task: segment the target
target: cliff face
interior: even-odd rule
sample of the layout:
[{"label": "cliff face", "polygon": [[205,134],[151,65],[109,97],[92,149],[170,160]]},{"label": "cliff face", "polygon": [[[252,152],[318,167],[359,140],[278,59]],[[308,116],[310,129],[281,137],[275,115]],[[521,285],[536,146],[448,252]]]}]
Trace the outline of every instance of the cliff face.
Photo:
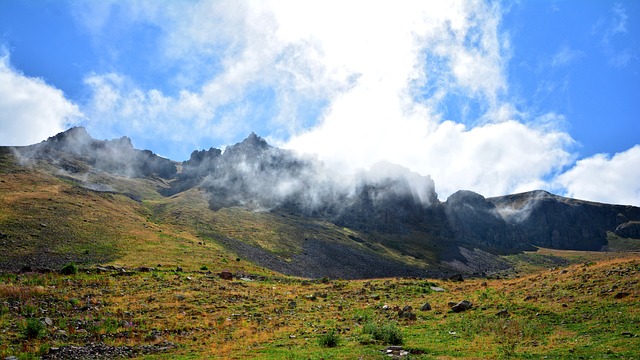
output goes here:
[{"label": "cliff face", "polygon": [[559,249],[567,249],[599,251],[607,244],[607,232],[615,232],[621,237],[636,237],[636,222],[640,215],[637,207],[603,204],[560,197],[544,191],[536,191],[486,199],[480,195],[467,191],[461,191],[452,195],[444,204],[448,227],[459,242],[501,250],[519,250],[530,249],[535,246]]},{"label": "cliff face", "polygon": [[328,222],[364,233],[419,237],[411,241],[426,243],[444,240],[448,247],[462,246],[498,253],[532,249],[536,246],[560,249],[601,250],[607,243],[607,232],[615,232],[619,237],[640,238],[640,207],[610,205],[565,198],[541,191],[488,198],[470,191],[458,191],[443,202],[438,200],[433,180],[397,165],[382,163],[348,181],[340,180],[340,175],[332,172],[316,159],[300,157],[292,152],[270,146],[266,141],[253,133],[240,143],[227,147],[225,151],[213,148],[205,151],[194,151],[189,160],[182,163],[181,172],[177,172],[176,164],[149,151],[135,150],[127,137],[110,141],[93,140],[83,128],[74,128],[38,144],[16,150],[23,158],[48,161],[70,172],[81,172],[91,168],[115,174],[133,177],[155,176],[166,179],[169,186],[158,190],[168,197],[195,187],[207,193],[210,210],[217,211],[226,207],[240,206],[255,211],[277,211]]},{"label": "cliff face", "polygon": [[603,204],[561,197],[542,191],[535,191],[526,193],[505,196],[488,199],[495,206],[512,229],[516,242],[543,247],[562,249],[591,250],[597,251],[607,244],[607,231],[615,231],[620,226],[632,220],[637,220],[640,215],[637,207]]},{"label": "cliff face", "polygon": [[456,240],[466,244],[488,248],[506,250],[515,250],[530,249],[530,245],[517,241],[515,234],[514,227],[507,223],[493,203],[485,199],[482,195],[469,191],[458,191],[450,196],[444,204],[444,211],[448,229],[451,231]]}]

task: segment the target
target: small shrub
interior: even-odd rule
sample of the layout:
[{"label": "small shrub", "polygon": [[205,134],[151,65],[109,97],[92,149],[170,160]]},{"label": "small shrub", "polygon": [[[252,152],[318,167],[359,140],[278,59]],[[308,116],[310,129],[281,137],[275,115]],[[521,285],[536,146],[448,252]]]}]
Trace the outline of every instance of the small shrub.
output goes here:
[{"label": "small shrub", "polygon": [[207,269],[209,268],[205,265],[204,265],[200,267],[200,270],[205,271],[209,270]]},{"label": "small shrub", "polygon": [[31,317],[36,315],[37,309],[38,308],[34,305],[30,303],[26,303],[20,307],[20,312],[23,316],[27,317]]},{"label": "small shrub", "polygon": [[61,273],[64,275],[72,275],[77,274],[78,270],[78,269],[75,263],[72,262],[67,264],[61,269]]},{"label": "small shrub", "polygon": [[43,336],[45,331],[44,325],[36,318],[28,318],[23,328],[22,332],[24,336],[28,339],[35,339],[39,338]]},{"label": "small shrub", "polygon": [[376,341],[373,337],[373,335],[368,333],[362,333],[358,338],[359,341],[361,345],[370,345],[375,343]]},{"label": "small shrub", "polygon": [[363,333],[371,335],[375,340],[391,345],[401,345],[403,342],[403,337],[401,331],[394,323],[382,325],[370,322],[363,327]]},{"label": "small shrub", "polygon": [[325,347],[336,347],[338,344],[340,339],[339,338],[339,334],[337,334],[333,329],[327,333],[320,336],[318,341],[320,346]]}]

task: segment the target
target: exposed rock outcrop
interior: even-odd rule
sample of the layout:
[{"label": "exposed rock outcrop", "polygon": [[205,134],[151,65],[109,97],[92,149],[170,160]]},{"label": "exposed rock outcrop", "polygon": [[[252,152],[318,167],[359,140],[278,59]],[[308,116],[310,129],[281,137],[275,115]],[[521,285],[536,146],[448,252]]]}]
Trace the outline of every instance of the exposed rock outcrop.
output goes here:
[{"label": "exposed rock outcrop", "polygon": [[135,150],[128,136],[119,139],[102,141],[93,139],[83,127],[75,127],[58,134],[36,145],[15,148],[20,157],[24,161],[33,161],[44,160],[57,164],[64,170],[72,173],[85,172],[90,169],[85,166],[88,164],[97,169],[108,173],[130,177],[145,177],[158,176],[165,179],[170,179],[174,177],[177,171],[175,163],[168,159],[163,158],[148,150]]}]

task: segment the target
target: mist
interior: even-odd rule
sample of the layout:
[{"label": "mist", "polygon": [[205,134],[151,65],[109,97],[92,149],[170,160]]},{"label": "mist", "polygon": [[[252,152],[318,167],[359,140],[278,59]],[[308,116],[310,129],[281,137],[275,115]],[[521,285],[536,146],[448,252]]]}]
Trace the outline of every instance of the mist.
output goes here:
[{"label": "mist", "polygon": [[40,161],[47,161],[59,167],[60,171],[81,175],[93,170],[88,165],[98,170],[125,177],[132,178],[155,176],[166,179],[172,178],[177,172],[175,164],[171,161],[158,156],[149,150],[135,150],[129,137],[123,137],[118,139],[101,141],[93,139],[83,127],[75,127],[53,136],[38,144],[22,147],[14,147],[13,151],[21,164],[26,165],[33,165]]},{"label": "mist", "polygon": [[[128,193],[129,186],[122,179],[130,178],[150,181],[162,195],[169,197],[187,191],[196,190],[205,196],[211,212],[231,207],[241,207],[249,211],[283,213],[327,221],[339,226],[371,234],[407,234],[423,231],[429,238],[452,239],[481,246],[515,250],[530,249],[532,245],[586,249],[599,249],[606,241],[606,233],[602,229],[616,228],[619,217],[610,215],[622,211],[635,219],[635,210],[617,206],[603,207],[598,204],[564,198],[542,191],[528,192],[491,198],[466,190],[457,191],[442,202],[438,198],[434,180],[402,166],[386,162],[379,162],[368,168],[355,171],[328,166],[317,157],[271,146],[262,138],[253,133],[243,141],[223,149],[195,150],[188,160],[180,164],[158,156],[147,150],[136,150],[127,137],[111,140],[95,140],[82,128],[73,128],[35,145],[13,149],[22,164],[52,171],[80,182],[83,187],[95,191],[115,191],[139,201],[140,196]],[[594,216],[602,220],[594,223]]]},{"label": "mist", "polygon": [[379,163],[367,170],[351,171],[347,169],[342,172],[327,166],[314,155],[307,155],[272,147],[263,139],[253,133],[242,142],[228,147],[223,151],[213,148],[201,151],[194,151],[188,161],[183,162],[181,172],[166,194],[171,195],[195,186],[205,189],[210,196],[209,201],[212,210],[218,210],[223,207],[240,206],[256,211],[269,211],[277,208],[310,214],[330,214],[336,216],[366,192],[373,206],[380,206],[391,198],[408,198],[412,204],[420,204],[424,207],[437,200],[432,180],[400,166],[387,163]]}]

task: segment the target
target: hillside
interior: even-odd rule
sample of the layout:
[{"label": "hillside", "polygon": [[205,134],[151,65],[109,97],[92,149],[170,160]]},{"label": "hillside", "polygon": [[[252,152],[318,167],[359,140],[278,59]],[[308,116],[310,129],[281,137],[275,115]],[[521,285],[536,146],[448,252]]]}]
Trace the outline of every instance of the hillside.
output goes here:
[{"label": "hillside", "polygon": [[[74,128],[33,146],[0,149],[0,249],[7,255],[0,263],[0,269],[56,269],[71,261],[82,264],[114,264],[120,266],[197,266],[200,259],[243,259],[255,266],[286,274],[314,278],[324,277],[350,279],[398,276],[447,277],[457,273],[488,276],[511,271],[515,267],[501,256],[543,247],[552,249],[606,251],[612,238],[618,245],[614,249],[637,249],[640,208],[630,206],[608,205],[565,198],[541,191],[487,199],[470,191],[458,191],[443,202],[439,201],[433,180],[392,164],[379,164],[350,181],[342,181],[319,161],[271,146],[255,134],[223,151],[216,149],[194,151],[189,160],[180,164],[134,148],[127,138],[105,141],[93,139],[83,128]],[[140,253],[152,252],[154,257],[139,257]]]},{"label": "hillside", "polygon": [[[184,270],[166,267],[146,268],[95,267],[82,269],[76,274],[0,273],[0,357],[16,356],[22,359],[106,359],[121,358],[176,359],[220,358],[237,359],[376,359],[387,358],[436,359],[500,359],[504,358],[599,359],[637,359],[640,355],[638,283],[640,279],[640,260],[635,253],[616,259],[612,254],[554,251],[555,258],[581,262],[571,266],[544,270],[539,267],[530,275],[513,279],[452,281],[403,278],[368,280],[307,280],[276,275],[244,273],[217,274],[220,263],[215,259],[201,270]],[[544,262],[548,254],[526,254]]]},{"label": "hillside", "polygon": [[640,251],[638,208],[568,199],[541,191],[489,198],[465,190],[441,202],[432,180],[391,164],[381,164],[359,175],[350,187],[336,180],[318,161],[272,147],[254,134],[223,152],[216,149],[194,152],[189,160],[180,164],[134,148],[127,139],[103,141],[93,139],[82,129],[76,128],[29,147],[0,149],[0,359],[89,359],[142,358],[151,359],[242,358],[378,359],[383,358],[460,359],[536,358],[640,358],[639,315]]}]

